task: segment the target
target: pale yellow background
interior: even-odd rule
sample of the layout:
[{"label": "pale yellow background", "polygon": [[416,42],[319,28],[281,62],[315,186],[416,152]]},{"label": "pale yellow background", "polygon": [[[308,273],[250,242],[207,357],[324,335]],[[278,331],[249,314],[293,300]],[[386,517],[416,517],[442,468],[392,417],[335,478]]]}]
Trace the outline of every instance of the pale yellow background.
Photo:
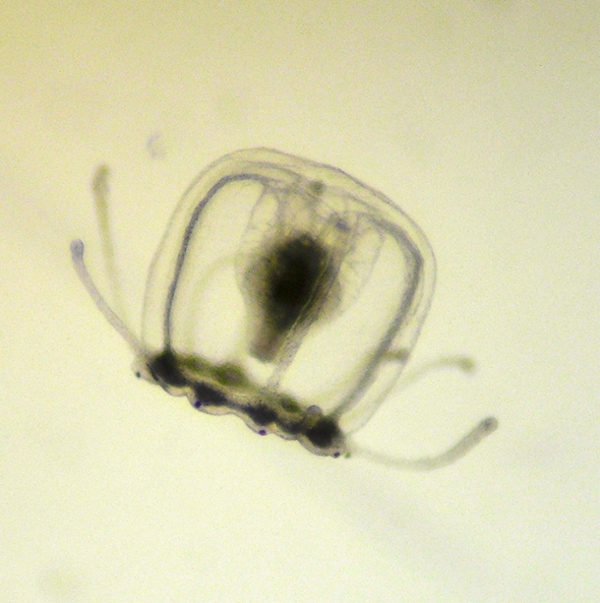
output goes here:
[{"label": "pale yellow background", "polygon": [[[477,602],[597,602],[600,598],[600,344],[599,303],[600,235],[600,6],[596,1],[298,2],[9,2],[0,10],[0,600],[14,602]],[[229,151],[262,144],[339,166],[394,198],[423,228],[437,253],[439,276],[432,309],[415,353],[414,363],[450,353],[472,353],[481,368],[471,380],[449,372],[434,374],[390,401],[363,433],[362,440],[389,453],[415,455],[438,451],[488,412],[498,415],[501,429],[459,464],[432,474],[405,474],[354,460],[321,459],[275,437],[257,438],[236,419],[208,417],[131,375],[129,350],[95,309],[72,270],[67,246],[74,236],[86,240],[91,270],[105,286],[88,180],[97,162],[108,161],[114,170],[115,231],[129,313],[138,324],[147,265],[178,197],[203,166]]]}]

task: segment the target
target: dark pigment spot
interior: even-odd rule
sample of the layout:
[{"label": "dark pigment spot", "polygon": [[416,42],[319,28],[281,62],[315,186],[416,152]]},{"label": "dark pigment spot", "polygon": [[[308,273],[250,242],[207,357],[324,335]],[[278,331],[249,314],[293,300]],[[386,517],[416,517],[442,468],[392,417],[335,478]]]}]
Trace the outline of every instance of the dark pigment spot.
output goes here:
[{"label": "dark pigment spot", "polygon": [[176,387],[182,387],[188,384],[187,380],[180,370],[175,354],[172,351],[166,350],[151,360],[148,364],[148,368],[156,382],[162,382],[168,385]]},{"label": "dark pigment spot", "polygon": [[204,405],[211,406],[219,406],[228,405],[228,399],[222,392],[204,383],[196,383],[193,388],[196,400],[194,407],[198,408]]},{"label": "dark pigment spot", "polygon": [[337,424],[332,418],[323,417],[311,428],[307,431],[305,435],[313,445],[319,448],[325,448],[330,447],[336,438],[340,437],[341,433]]},{"label": "dark pigment spot", "polygon": [[257,425],[268,425],[275,422],[278,415],[274,410],[263,404],[259,404],[255,406],[250,406],[245,409],[246,415]]}]

